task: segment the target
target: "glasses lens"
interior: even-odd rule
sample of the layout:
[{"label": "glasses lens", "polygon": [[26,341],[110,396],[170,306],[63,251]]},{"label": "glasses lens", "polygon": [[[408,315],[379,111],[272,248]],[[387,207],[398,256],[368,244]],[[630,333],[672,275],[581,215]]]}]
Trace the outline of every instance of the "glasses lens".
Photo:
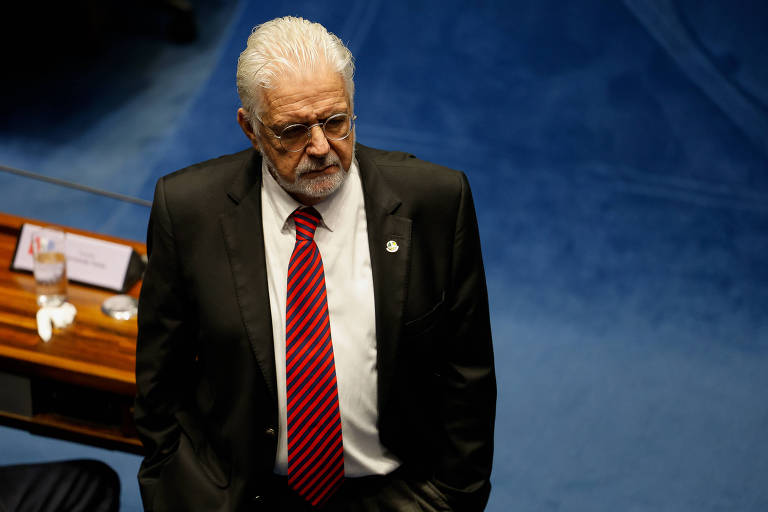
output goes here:
[{"label": "glasses lens", "polygon": [[323,129],[327,138],[333,140],[337,140],[345,138],[351,132],[351,125],[349,115],[345,114],[337,114],[327,119],[323,126]]},{"label": "glasses lens", "polygon": [[302,149],[308,142],[308,133],[306,125],[290,125],[283,130],[280,135],[280,141],[285,149],[289,151],[297,151]]}]

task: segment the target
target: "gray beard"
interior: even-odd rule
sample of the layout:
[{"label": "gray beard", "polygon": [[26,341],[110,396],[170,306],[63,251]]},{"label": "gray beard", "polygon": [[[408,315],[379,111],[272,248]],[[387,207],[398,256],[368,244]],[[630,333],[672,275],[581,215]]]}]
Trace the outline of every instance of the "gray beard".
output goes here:
[{"label": "gray beard", "polygon": [[[338,156],[334,153],[329,153],[324,160],[308,159],[302,159],[296,169],[296,179],[292,182],[287,180],[277,172],[275,167],[264,151],[260,151],[271,174],[282,188],[291,195],[317,199],[324,199],[336,192],[342,185],[347,177],[349,169],[344,169]],[[336,165],[340,169],[331,175],[323,175],[312,178],[303,176],[309,172],[325,168],[331,165]]]}]

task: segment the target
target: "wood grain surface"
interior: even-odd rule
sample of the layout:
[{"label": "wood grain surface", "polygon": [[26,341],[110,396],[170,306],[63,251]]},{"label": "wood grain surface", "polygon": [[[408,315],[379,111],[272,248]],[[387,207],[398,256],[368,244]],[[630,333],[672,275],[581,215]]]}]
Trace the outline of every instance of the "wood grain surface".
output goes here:
[{"label": "wood grain surface", "polygon": [[[55,329],[50,341],[44,342],[38,337],[35,317],[37,309],[34,277],[29,273],[11,271],[10,267],[21,225],[25,222],[57,227],[65,231],[103,239],[132,246],[140,255],[146,254],[145,245],[138,242],[95,234],[71,228],[0,213],[0,370],[19,375],[90,388],[119,395],[121,401],[131,400],[135,392],[135,358],[137,327],[137,320],[116,320],[102,313],[101,304],[112,292],[70,283],[68,287],[68,299],[77,309],[76,321],[65,329]],[[58,421],[42,415],[38,419],[40,424],[54,424]],[[129,290],[128,294],[138,298],[140,281]],[[107,428],[104,436],[115,436]],[[135,445],[138,441],[130,440],[129,444]]]}]

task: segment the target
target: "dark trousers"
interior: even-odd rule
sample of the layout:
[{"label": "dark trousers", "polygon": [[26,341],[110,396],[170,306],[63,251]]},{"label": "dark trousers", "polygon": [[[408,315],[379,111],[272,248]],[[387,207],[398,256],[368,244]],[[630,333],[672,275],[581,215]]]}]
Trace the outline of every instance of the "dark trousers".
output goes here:
[{"label": "dark trousers", "polygon": [[289,488],[285,477],[275,476],[273,488],[276,492],[267,502],[266,510],[278,512],[359,512],[452,512],[451,508],[447,505],[443,496],[433,485],[424,480],[411,477],[400,469],[388,475],[346,479],[334,496],[320,509],[312,508],[297,494]]},{"label": "dark trousers", "polygon": [[117,512],[119,508],[120,484],[117,474],[106,464],[93,460],[74,460],[58,462],[4,466],[0,466],[0,512]]}]

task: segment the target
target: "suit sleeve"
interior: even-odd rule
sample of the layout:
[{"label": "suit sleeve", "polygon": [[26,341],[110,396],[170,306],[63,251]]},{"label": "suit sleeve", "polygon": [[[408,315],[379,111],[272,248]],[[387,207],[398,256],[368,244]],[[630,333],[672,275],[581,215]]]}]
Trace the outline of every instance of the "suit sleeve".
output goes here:
[{"label": "suit sleeve", "polygon": [[447,295],[448,317],[446,351],[438,370],[440,425],[438,458],[434,483],[443,492],[453,509],[459,511],[484,510],[490,491],[490,476],[492,463],[496,394],[496,387],[487,291],[476,215],[466,175],[461,174],[461,188],[454,233],[450,289]]},{"label": "suit sleeve", "polygon": [[180,258],[174,234],[172,219],[166,203],[165,182],[161,178],[156,187],[147,235],[148,263],[141,290],[139,305],[136,369],[137,395],[135,405],[135,422],[139,436],[144,446],[145,454],[138,476],[145,508],[151,511],[153,499],[162,468],[178,447],[180,428],[175,415],[184,408],[184,391],[193,374],[195,365],[193,345],[195,330],[181,274]]}]

